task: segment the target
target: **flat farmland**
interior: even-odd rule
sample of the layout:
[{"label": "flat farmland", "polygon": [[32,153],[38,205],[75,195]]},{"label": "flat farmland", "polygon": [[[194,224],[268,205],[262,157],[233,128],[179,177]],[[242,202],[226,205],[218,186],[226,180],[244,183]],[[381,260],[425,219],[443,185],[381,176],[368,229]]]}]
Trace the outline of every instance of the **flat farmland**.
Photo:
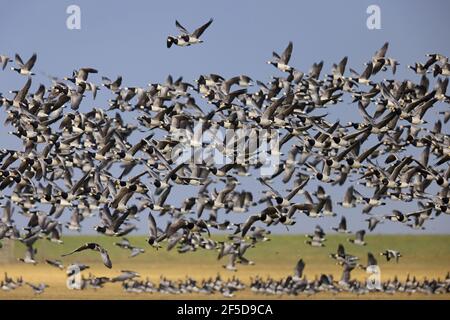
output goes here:
[{"label": "flat farmland", "polygon": [[[114,238],[91,236],[67,236],[63,238],[64,246],[41,240],[36,243],[38,265],[27,265],[16,260],[24,254],[25,248],[21,243],[15,242],[1,249],[2,259],[0,265],[0,279],[3,279],[3,273],[7,272],[10,277],[22,276],[24,280],[34,284],[43,282],[49,285],[43,294],[37,296],[27,285],[11,291],[0,291],[0,299],[220,299],[224,297],[220,294],[208,295],[197,293],[176,295],[159,293],[126,293],[120,283],[108,283],[101,289],[69,290],[66,286],[66,273],[45,263],[45,259],[60,259],[66,266],[73,262],[88,264],[90,268],[81,273],[86,277],[90,275],[112,277],[119,275],[122,270],[130,270],[138,272],[143,280],[147,278],[157,284],[162,275],[171,280],[182,280],[189,276],[197,280],[205,279],[219,275],[224,279],[236,276],[248,286],[252,277],[258,276],[278,279],[293,274],[294,267],[299,258],[303,259],[306,265],[304,274],[311,280],[323,273],[332,274],[336,280],[340,279],[342,269],[328,255],[336,250],[339,243],[344,244],[347,252],[359,256],[362,264],[367,264],[367,253],[372,252],[376,257],[381,270],[382,282],[397,276],[403,282],[409,274],[421,281],[425,278],[443,279],[450,270],[450,235],[370,235],[366,237],[367,246],[356,246],[346,241],[347,236],[335,235],[327,236],[326,247],[319,248],[309,246],[304,243],[305,235],[272,235],[271,241],[260,243],[254,248],[248,250],[246,257],[255,262],[255,265],[237,265],[238,270],[234,273],[221,267],[228,262],[228,256],[217,261],[217,251],[201,250],[180,255],[176,250],[168,251],[164,248],[157,250],[148,246],[144,237],[128,237],[132,245],[145,248],[145,253],[133,258],[129,258],[129,252],[112,244],[120,238]],[[248,288],[235,294],[235,298],[242,299],[370,299],[449,299],[450,295],[429,295],[418,293],[410,295],[403,293],[391,295],[380,293],[359,296],[349,293],[340,293],[336,295],[326,292],[310,296],[303,295],[295,296],[282,295],[272,296],[252,293]],[[99,254],[95,252],[83,252],[61,258],[61,254],[76,248],[86,242],[96,242],[108,249],[113,265],[112,269],[107,269],[101,262]],[[394,261],[387,262],[385,258],[378,254],[386,249],[399,250],[403,256],[398,263]],[[363,280],[368,276],[364,270],[356,269],[352,273],[352,278]],[[5,259],[7,253],[9,258]]]}]

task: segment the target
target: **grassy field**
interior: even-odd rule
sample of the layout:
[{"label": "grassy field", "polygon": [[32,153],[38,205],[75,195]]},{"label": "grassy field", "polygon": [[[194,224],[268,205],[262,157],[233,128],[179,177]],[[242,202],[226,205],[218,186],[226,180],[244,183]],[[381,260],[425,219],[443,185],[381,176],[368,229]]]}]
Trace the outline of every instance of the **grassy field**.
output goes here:
[{"label": "grassy field", "polygon": [[[431,278],[443,278],[450,269],[450,235],[399,235],[367,236],[368,245],[364,247],[356,246],[347,242],[345,236],[331,235],[327,236],[326,247],[318,248],[304,244],[305,237],[301,235],[272,236],[272,241],[258,244],[256,248],[249,250],[246,256],[256,263],[252,266],[238,265],[238,272],[226,271],[221,265],[226,264],[227,257],[220,261],[216,260],[218,252],[202,250],[180,255],[174,250],[169,252],[163,249],[157,251],[147,245],[143,237],[128,237],[132,244],[146,249],[145,253],[134,258],[128,258],[129,252],[114,246],[113,242],[120,240],[116,238],[89,236],[73,236],[64,238],[64,246],[41,240],[36,244],[38,265],[27,265],[14,260],[22,256],[25,248],[21,243],[15,243],[12,248],[13,261],[0,263],[0,280],[6,270],[11,277],[23,276],[24,280],[34,283],[43,282],[51,286],[41,295],[35,295],[29,287],[25,286],[9,292],[0,291],[0,299],[162,299],[215,299],[223,298],[221,295],[208,296],[199,294],[179,295],[152,294],[148,293],[132,294],[124,292],[119,283],[109,283],[101,290],[88,289],[83,291],[68,290],[65,285],[66,277],[65,272],[46,264],[44,259],[61,259],[66,266],[72,262],[81,262],[91,266],[90,270],[82,271],[86,277],[90,271],[93,275],[113,277],[120,274],[120,270],[131,270],[139,272],[142,278],[148,278],[156,283],[162,274],[171,280],[184,279],[187,275],[199,279],[216,276],[219,272],[223,278],[236,276],[248,284],[249,278],[257,275],[279,278],[292,274],[295,263],[302,257],[306,264],[305,273],[310,280],[322,273],[333,274],[336,280],[341,277],[341,268],[327,255],[336,250],[338,244],[343,242],[348,253],[359,256],[363,264],[367,264],[367,251],[376,254],[381,270],[382,282],[396,275],[403,281],[408,273],[417,277],[422,281],[424,277]],[[113,269],[108,269],[101,264],[98,254],[91,252],[85,252],[62,258],[61,254],[90,241],[95,241],[104,246],[109,251],[113,264]],[[449,299],[450,295],[396,294],[395,299]],[[398,264],[392,261],[388,262],[378,254],[388,248],[398,250],[403,256]],[[279,298],[287,299],[295,297],[283,296],[269,296],[257,295],[246,289],[236,294],[236,298],[244,299]],[[346,299],[359,298],[355,295],[343,293],[335,296],[327,293],[321,293],[308,298],[313,299]],[[359,297],[366,299],[380,298],[385,299],[394,297],[384,294],[372,294]],[[363,280],[367,275],[363,270],[355,270],[351,276]],[[307,298],[303,295],[295,298],[300,299]]]}]

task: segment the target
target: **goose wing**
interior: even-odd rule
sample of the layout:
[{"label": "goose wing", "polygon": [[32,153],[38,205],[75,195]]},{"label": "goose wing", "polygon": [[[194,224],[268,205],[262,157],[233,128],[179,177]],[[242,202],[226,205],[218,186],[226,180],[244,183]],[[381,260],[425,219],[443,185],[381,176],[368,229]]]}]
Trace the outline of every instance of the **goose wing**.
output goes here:
[{"label": "goose wing", "polygon": [[186,28],[185,28],[176,20],[175,24],[176,26],[181,32],[182,33],[186,35],[186,34],[190,34],[189,33]]},{"label": "goose wing", "polygon": [[149,231],[150,237],[157,237],[157,227],[156,222],[151,212],[149,212],[148,219],[149,227]]},{"label": "goose wing", "polygon": [[99,246],[99,250],[103,263],[107,268],[111,269],[112,267],[112,262],[106,249],[103,248]]},{"label": "goose wing", "polygon": [[285,63],[283,64],[288,64],[289,61],[292,53],[293,48],[293,44],[291,40],[283,52],[280,58],[280,62]]},{"label": "goose wing", "polygon": [[33,67],[35,63],[37,58],[37,54],[35,53],[33,53],[32,57],[28,60],[24,66],[25,69],[27,70],[31,70]]},{"label": "goose wing", "polygon": [[242,236],[243,238],[251,227],[256,221],[261,220],[261,217],[258,215],[251,215],[246,221],[244,224],[244,225],[242,228]]},{"label": "goose wing", "polygon": [[213,21],[212,17],[208,22],[197,29],[192,33],[192,36],[199,38],[203,33],[211,24]]},{"label": "goose wing", "polygon": [[304,263],[303,259],[300,259],[297,263],[294,272],[296,277],[301,278],[303,274],[303,271],[305,267],[305,263]]},{"label": "goose wing", "polygon": [[60,255],[64,257],[65,256],[71,255],[77,252],[80,252],[88,249],[92,249],[94,247],[98,246],[97,244],[93,243],[87,243],[68,253]]}]

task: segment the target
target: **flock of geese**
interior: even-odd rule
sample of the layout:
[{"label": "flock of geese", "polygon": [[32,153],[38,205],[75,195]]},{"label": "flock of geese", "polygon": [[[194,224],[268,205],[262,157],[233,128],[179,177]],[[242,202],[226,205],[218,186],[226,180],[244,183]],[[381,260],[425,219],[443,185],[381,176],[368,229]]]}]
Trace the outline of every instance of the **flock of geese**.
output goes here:
[{"label": "flock of geese", "polygon": [[[230,258],[224,269],[235,271],[238,265],[254,265],[244,254],[259,243],[270,240],[271,226],[283,224],[287,228],[302,220],[337,216],[336,212],[359,206],[368,224],[367,230],[358,230],[347,240],[354,245],[365,245],[364,235],[383,223],[389,222],[420,230],[425,229],[427,221],[449,213],[450,136],[443,130],[450,118],[449,98],[446,94],[450,69],[448,58],[440,54],[428,54],[426,62],[408,66],[420,77],[420,81],[387,79],[388,72],[395,74],[399,63],[387,55],[388,43],[384,44],[366,64],[363,71],[347,70],[347,56],[322,75],[323,61],[314,63],[308,73],[297,70],[290,62],[293,46],[291,41],[281,54],[274,52],[269,64],[280,73],[267,83],[242,75],[226,78],[217,74],[202,75],[193,83],[170,77],[163,83],[152,83],[144,87],[123,86],[121,75],[114,80],[102,75],[100,84],[93,78],[99,72],[91,67],[80,68],[65,78],[53,77],[51,85],[35,84],[33,71],[38,56],[34,53],[26,62],[16,53],[12,70],[23,76],[23,86],[8,93],[0,93],[0,106],[6,114],[5,125],[13,128],[9,133],[22,144],[20,148],[0,150],[0,199],[3,212],[0,222],[0,238],[19,242],[27,248],[22,263],[37,264],[35,242],[48,241],[63,245],[62,233],[81,230],[86,219],[96,220],[95,230],[100,236],[124,237],[138,229],[135,222],[147,216],[147,241],[150,248],[158,249],[162,247],[184,253],[202,249],[219,251],[218,259]],[[175,134],[182,128],[192,137],[184,143],[193,148],[206,145],[198,137],[198,130],[243,129],[276,130],[280,135],[280,149],[268,151],[281,157],[270,176],[258,175],[258,169],[267,164],[253,156],[258,152],[251,137],[244,137],[244,150],[235,150],[224,141],[215,141],[213,146],[223,154],[243,157],[244,161],[217,165],[209,157],[201,163],[188,159],[179,164],[171,155],[179,142]],[[332,279],[322,277],[313,284],[286,279],[281,281],[256,279],[252,285],[255,291],[313,289],[334,285]],[[114,266],[107,249],[96,243],[85,243],[76,248],[68,248],[65,256],[75,254],[81,259],[84,251],[95,251],[107,269]],[[177,22],[182,35],[168,38],[167,46],[200,43],[199,37],[213,21],[211,20],[191,34]],[[387,209],[381,214],[374,214],[372,209],[384,206],[389,200],[416,204],[417,210],[409,212]],[[99,91],[112,95],[105,108],[89,108],[82,103],[88,96],[94,101]],[[360,121],[344,122],[332,119],[328,110],[341,108],[346,113],[360,114]],[[346,255],[342,246],[334,257],[348,274],[358,264]],[[324,247],[325,232],[318,223],[313,234],[307,236],[306,244]],[[239,186],[242,177],[250,177],[265,190],[261,196]],[[126,238],[114,244],[130,252],[131,257],[144,253],[146,249],[134,247]],[[327,186],[348,186],[343,199],[337,199],[326,192]],[[176,206],[171,200],[173,195],[186,193],[196,189],[197,193]],[[0,77],[4,77],[12,58],[0,55]],[[227,241],[217,241],[210,237],[212,230],[228,232]],[[342,217],[334,232],[348,234],[346,216]],[[398,260],[402,255],[395,250],[389,249],[382,254],[389,260]],[[139,290],[148,285],[138,282],[124,286],[125,290]],[[19,215],[26,218],[27,224],[20,227],[14,219]],[[169,219],[165,227],[155,219],[156,214]],[[376,75],[383,72],[386,79],[378,81]],[[352,288],[359,287],[359,283],[348,280]],[[133,123],[130,115],[139,114]],[[214,287],[214,280],[204,285]]]},{"label": "flock of geese", "polygon": [[[294,268],[294,274],[277,280],[270,277],[264,279],[259,276],[250,279],[249,290],[254,293],[268,295],[296,295],[303,294],[308,296],[322,292],[326,292],[334,294],[345,293],[360,295],[372,293],[383,293],[388,294],[401,293],[412,294],[416,293],[427,294],[450,294],[450,272],[448,272],[444,279],[424,279],[420,281],[408,274],[404,282],[400,281],[397,276],[393,278],[380,283],[379,287],[369,288],[367,282],[351,279],[350,273],[355,266],[351,267],[353,256],[340,253],[338,248],[338,254],[329,254],[332,258],[337,259],[339,264],[345,265],[340,280],[335,280],[331,274],[322,274],[309,281],[304,273],[305,264],[301,258]],[[138,272],[122,270],[120,275],[111,278],[102,276],[98,277],[90,273],[87,278],[81,275],[76,285],[72,285],[70,289],[83,290],[91,289],[98,290],[104,288],[107,283],[120,283],[124,292],[137,294],[144,293],[180,295],[178,294],[200,294],[207,295],[220,294],[224,297],[229,298],[234,297],[237,292],[247,289],[245,283],[235,276],[224,281],[219,274],[214,278],[210,278],[199,281],[191,277],[187,277],[183,280],[174,281],[161,276],[158,283],[151,282],[148,278],[141,280]],[[21,287],[25,284],[29,286],[37,296],[41,294],[50,286],[44,283],[34,284],[24,281],[22,277],[14,279],[5,272],[4,279],[0,281],[0,290],[5,291],[11,291]],[[69,281],[74,281],[73,275],[89,268],[89,266],[82,264],[72,264],[67,267],[66,273]],[[357,265],[362,269],[372,266],[377,265],[377,261],[369,251],[367,266]],[[46,260],[49,264],[63,270],[60,262],[56,263]],[[351,262],[346,265],[344,261]]]}]

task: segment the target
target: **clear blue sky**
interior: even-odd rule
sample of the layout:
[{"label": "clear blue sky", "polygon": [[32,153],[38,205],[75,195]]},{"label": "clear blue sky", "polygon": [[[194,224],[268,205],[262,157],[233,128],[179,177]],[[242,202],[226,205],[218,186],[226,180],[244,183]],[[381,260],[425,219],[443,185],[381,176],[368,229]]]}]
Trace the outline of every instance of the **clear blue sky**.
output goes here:
[{"label": "clear blue sky", "polygon": [[[411,78],[418,82],[418,77],[406,69],[406,65],[425,60],[425,53],[437,52],[450,56],[449,26],[450,1],[211,1],[10,1],[3,3],[0,13],[0,53],[12,56],[17,52],[25,59],[37,51],[38,59],[34,69],[37,74],[33,86],[41,82],[49,86],[49,81],[43,74],[61,77],[71,74],[73,69],[88,66],[98,68],[100,75],[92,78],[99,83],[101,74],[113,78],[122,74],[126,86],[144,86],[151,82],[163,82],[168,74],[192,81],[201,74],[216,73],[229,77],[244,73],[255,79],[269,81],[271,76],[277,74],[274,68],[266,64],[273,50],[280,52],[290,40],[295,43],[291,63],[298,69],[308,71],[312,63],[325,60],[324,72],[328,71],[332,64],[347,55],[349,60],[348,66],[360,71],[376,50],[386,41],[390,42],[388,54],[401,62],[396,79]],[[177,33],[174,23],[176,18],[191,31],[212,17],[215,21],[202,37],[205,43],[187,48],[166,48],[166,35]],[[303,232],[312,230],[315,224],[320,223],[326,229],[337,222],[339,218],[314,220],[299,217],[293,230]],[[81,7],[81,30],[67,30],[66,25],[66,8],[73,3]],[[381,30],[369,30],[366,26],[366,7],[375,3],[381,7]],[[0,72],[0,92],[5,93],[23,84],[24,78],[16,74]],[[427,224],[427,232],[449,233],[450,229],[450,216],[442,216]],[[367,226],[356,208],[346,213],[352,231]],[[356,106],[345,105],[339,115],[341,120],[358,120]],[[0,132],[1,147],[17,147],[17,141],[6,134],[8,127]],[[413,232],[386,222],[375,230],[379,232]],[[107,97],[101,94],[94,102],[87,99],[83,108],[103,106]],[[376,214],[390,213],[392,205],[374,210]],[[336,202],[342,195],[342,190],[334,191],[329,190]],[[0,112],[0,122],[4,121],[4,113]],[[339,216],[343,210],[336,206]],[[274,228],[282,233],[284,228]]]}]

